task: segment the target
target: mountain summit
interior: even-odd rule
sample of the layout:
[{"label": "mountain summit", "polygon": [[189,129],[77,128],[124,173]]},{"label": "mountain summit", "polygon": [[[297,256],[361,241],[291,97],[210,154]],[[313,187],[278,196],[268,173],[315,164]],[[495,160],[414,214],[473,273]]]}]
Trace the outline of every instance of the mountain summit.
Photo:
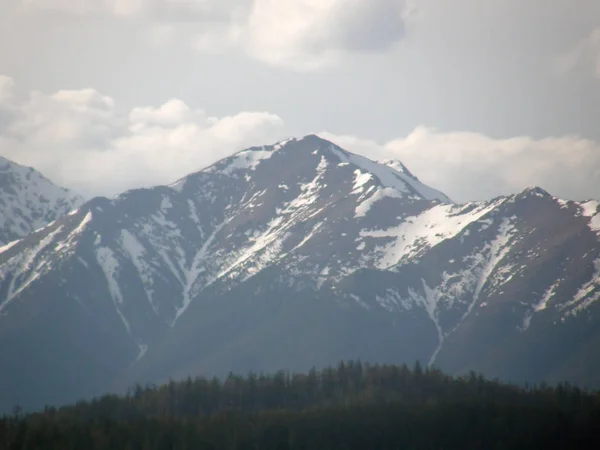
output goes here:
[{"label": "mountain summit", "polygon": [[0,352],[5,370],[0,372],[5,408],[17,403],[33,407],[66,402],[140,382],[158,382],[191,374],[224,374],[230,371],[300,369],[327,365],[343,359],[361,359],[373,362],[430,362],[452,372],[475,370],[516,381],[568,379],[598,385],[596,342],[600,342],[599,312],[600,286],[600,216],[597,202],[567,202],[533,190],[488,201],[456,205],[444,194],[423,184],[399,162],[378,163],[346,151],[313,135],[272,145],[249,148],[167,186],[128,191],[112,199],[98,198],[0,252]]}]

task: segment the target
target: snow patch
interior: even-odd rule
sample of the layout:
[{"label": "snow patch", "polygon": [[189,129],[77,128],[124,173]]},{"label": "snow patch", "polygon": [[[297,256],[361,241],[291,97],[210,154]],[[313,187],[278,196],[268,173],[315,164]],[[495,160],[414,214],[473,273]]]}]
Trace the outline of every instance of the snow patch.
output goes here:
[{"label": "snow patch", "polygon": [[548,288],[538,303],[534,307],[534,312],[538,312],[542,311],[546,309],[549,301],[554,297],[557,288],[563,280],[559,278],[553,285]]},{"label": "snow patch", "polygon": [[332,145],[330,149],[338,158],[341,163],[349,163],[377,177],[383,186],[395,189],[399,192],[404,193],[409,193],[405,182],[398,176],[396,171],[390,168],[377,163],[365,157],[345,152]]},{"label": "snow patch", "polygon": [[566,315],[570,315],[575,316],[580,312],[590,307],[594,303],[600,300],[600,257],[594,261],[594,273],[589,281],[579,288],[573,299],[561,307],[561,310],[571,308]]},{"label": "snow patch", "polygon": [[[209,249],[217,235],[225,225],[225,222],[215,228],[209,237],[208,237],[194,257],[190,269],[185,271],[184,276],[184,280],[182,304],[176,311],[174,320],[172,321],[171,326],[174,326],[179,318],[187,309],[191,303],[192,300],[195,293],[194,289],[200,276],[205,270],[204,266],[206,263],[207,256],[209,255]],[[215,280],[213,279],[207,280],[205,285],[209,285]]]},{"label": "snow patch", "polygon": [[167,211],[173,207],[173,205],[169,197],[165,195],[165,196],[162,197],[161,205],[160,208],[163,213],[167,212]]},{"label": "snow patch", "polygon": [[211,173],[220,173],[228,176],[232,176],[236,172],[245,170],[250,171],[255,170],[258,165],[264,160],[271,158],[275,151],[275,149],[269,150],[250,150],[250,149],[238,153],[227,159],[227,165],[223,168],[218,168],[218,165],[214,165],[204,170],[204,172]]},{"label": "snow patch", "polygon": [[104,274],[107,284],[109,293],[115,307],[115,310],[131,339],[139,346],[135,337],[134,336],[130,325],[122,310],[122,306],[124,305],[124,299],[119,286],[118,277],[118,273],[120,269],[120,265],[114,252],[110,249],[106,247],[101,247],[96,249],[96,258]]},{"label": "snow patch", "polygon": [[405,299],[396,291],[391,289],[387,289],[384,295],[376,295],[375,299],[380,306],[390,312],[405,311],[411,310],[413,306],[413,301]]},{"label": "snow patch", "polygon": [[382,239],[389,242],[385,245],[379,246],[376,250],[380,257],[376,267],[383,269],[387,269],[406,260],[414,259],[422,255],[427,250],[441,243],[458,235],[469,225],[492,211],[503,203],[504,198],[495,202],[487,203],[469,204],[461,206],[449,205],[437,205],[425,211],[420,215],[407,218],[403,223],[398,226],[385,230],[364,230],[359,233],[363,237]]},{"label": "snow patch", "polygon": [[77,242],[76,238],[77,239],[84,231],[88,224],[92,221],[93,217],[90,210],[85,216],[78,226],[70,232],[66,239],[56,245],[55,250],[57,252],[72,251]]},{"label": "snow patch", "polygon": [[363,186],[367,183],[372,179],[372,175],[367,172],[363,172],[358,169],[353,172],[355,176],[352,194],[357,194],[362,192]]},{"label": "snow patch", "polygon": [[370,310],[370,308],[368,304],[363,301],[360,297],[354,294],[349,294],[349,297],[355,301],[358,305],[367,310]]},{"label": "snow patch", "polygon": [[142,344],[138,344],[139,352],[139,353],[135,361],[135,362],[139,362],[145,355],[146,354],[148,349],[148,345]]},{"label": "snow patch", "polygon": [[592,231],[596,233],[600,236],[600,214],[599,210],[600,202],[596,201],[590,201],[580,205],[581,211],[582,216],[590,218],[589,227]]},{"label": "snow patch", "polygon": [[79,257],[76,259],[87,269],[89,269],[89,265],[83,258]]},{"label": "snow patch", "polygon": [[511,241],[516,231],[515,227],[508,218],[504,218],[497,236],[486,248],[488,255],[487,259],[480,272],[478,281],[473,296],[473,300],[469,306],[461,321],[468,317],[478,301],[482,290],[491,282],[490,278],[494,271],[504,259],[510,251],[511,247]]},{"label": "snow patch", "polygon": [[20,240],[15,240],[1,247],[0,248],[0,254],[1,254],[7,251],[22,241]]},{"label": "snow patch", "polygon": [[433,365],[443,345],[445,339],[445,335],[439,321],[439,311],[438,306],[440,295],[439,291],[428,286],[424,279],[421,279],[421,282],[424,295],[419,294],[415,289],[409,288],[408,293],[409,299],[402,300],[403,302],[416,304],[421,306],[426,312],[436,328],[438,336],[438,345],[432,354],[428,363],[429,366]]},{"label": "snow patch", "polygon": [[147,253],[146,249],[132,233],[126,230],[122,230],[121,235],[121,246],[128,258],[134,266],[143,285],[146,297],[150,304],[154,312],[158,315],[158,309],[154,302],[154,293],[153,289],[154,282],[152,274],[152,269],[148,266]]},{"label": "snow patch", "polygon": [[113,251],[106,247],[101,247],[96,249],[96,254],[97,260],[106,278],[109,292],[114,302],[119,304],[123,304],[123,299],[117,279],[118,273],[120,266],[118,261]]},{"label": "snow patch", "polygon": [[63,231],[63,226],[61,225],[41,239],[35,246],[24,250],[8,260],[5,268],[6,272],[0,274],[5,278],[9,272],[12,276],[5,299],[0,305],[0,312],[22,292],[26,289],[35,281],[50,270],[51,264],[48,258],[44,258],[42,254],[44,250],[52,244],[56,236]]},{"label": "snow patch", "polygon": [[[483,250],[472,257],[474,262],[471,266],[456,274],[449,274],[444,272],[441,283],[435,288],[428,286],[425,280],[421,280],[423,294],[418,293],[414,288],[408,288],[409,299],[423,307],[436,327],[438,334],[438,345],[431,356],[428,364],[433,365],[447,337],[455,332],[471,313],[478,302],[481,294],[485,288],[494,288],[497,284],[493,275],[509,252],[512,246],[511,241],[516,231],[509,219],[505,219],[499,228],[498,234],[494,240],[485,246]],[[439,320],[440,311],[453,308],[455,299],[463,298],[469,292],[470,297],[466,310],[452,330],[444,333]],[[441,307],[444,300],[445,306]]]},{"label": "snow patch", "polygon": [[394,189],[401,193],[408,194],[412,191],[417,193],[420,197],[429,200],[438,200],[444,203],[452,203],[450,199],[440,192],[425,185],[418,180],[408,174],[403,165],[393,164],[387,165],[376,162],[362,156],[345,152],[332,145],[330,149],[338,158],[342,164],[349,163],[356,166],[373,175],[379,179],[380,183],[385,187]]},{"label": "snow patch", "polygon": [[55,185],[34,169],[17,164],[0,157],[2,177],[2,184],[0,188],[0,242],[11,242],[34,232],[38,232],[52,225],[47,222],[67,214],[76,214],[76,208],[83,203],[83,199],[70,191]]},{"label": "snow patch", "polygon": [[355,218],[365,217],[375,203],[387,197],[390,198],[401,198],[404,196],[394,189],[390,188],[378,188],[372,195],[365,200],[360,203],[355,209]]}]

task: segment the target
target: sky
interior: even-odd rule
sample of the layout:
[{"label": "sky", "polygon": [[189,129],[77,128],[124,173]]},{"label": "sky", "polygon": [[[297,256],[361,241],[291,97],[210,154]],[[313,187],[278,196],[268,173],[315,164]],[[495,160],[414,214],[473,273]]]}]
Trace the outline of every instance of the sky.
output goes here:
[{"label": "sky", "polygon": [[316,133],[353,152],[375,159],[399,159],[422,181],[446,193],[457,202],[486,199],[539,185],[558,197],[581,200],[600,197],[600,4],[596,0],[14,0],[0,1],[0,155],[39,170],[54,181],[88,196],[113,195],[127,189],[168,183],[251,145],[269,144],[288,137]]}]

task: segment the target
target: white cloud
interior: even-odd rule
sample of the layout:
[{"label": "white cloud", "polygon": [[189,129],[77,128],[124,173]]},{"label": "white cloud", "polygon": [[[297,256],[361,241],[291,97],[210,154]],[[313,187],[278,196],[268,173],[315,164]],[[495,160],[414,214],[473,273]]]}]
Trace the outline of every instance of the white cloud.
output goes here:
[{"label": "white cloud", "polygon": [[135,108],[130,112],[129,117],[130,121],[135,128],[140,127],[152,126],[171,127],[187,123],[193,123],[199,120],[205,120],[204,111],[193,111],[182,101],[178,99],[172,99],[157,108],[151,107],[141,107]]},{"label": "white cloud", "polygon": [[320,133],[325,138],[331,139],[346,149],[377,159],[399,159],[421,180],[445,192],[456,201],[463,201],[492,198],[499,195],[519,192],[527,187],[540,186],[554,195],[570,199],[600,198],[600,143],[573,136],[550,138],[536,140],[526,136],[507,139],[495,139],[478,133],[460,132],[438,132],[421,126],[405,137],[382,144],[349,136],[338,136],[327,133]]},{"label": "white cloud", "polygon": [[405,5],[403,1],[395,0],[255,0],[242,35],[244,44],[249,54],[265,62],[278,66],[306,69],[314,69],[333,64],[346,54],[350,52],[373,51],[386,49],[404,36],[404,17]]},{"label": "white cloud", "polygon": [[[4,108],[9,114],[6,120],[0,120],[0,155],[37,168],[56,182],[74,188],[87,195],[111,195],[130,188],[168,183],[246,147],[271,143],[289,134],[281,118],[266,112],[242,112],[223,117],[212,117],[201,109],[194,109],[179,99],[172,99],[159,106],[136,107],[128,111],[120,111],[116,101],[91,89],[61,91],[48,95],[34,91],[24,100],[9,96],[0,101],[0,113]],[[600,143],[573,136],[536,139],[524,136],[507,139],[495,139],[482,134],[465,132],[440,132],[420,126],[407,136],[383,144],[348,135],[319,134],[347,149],[374,159],[399,159],[424,182],[444,191],[456,201],[491,198],[499,195],[517,192],[536,184],[561,197],[575,199],[600,198]],[[0,77],[0,86],[10,86],[4,91],[12,92],[14,83],[6,77]]]},{"label": "white cloud", "polygon": [[150,24],[152,42],[160,45],[173,39],[174,28],[163,24],[169,21],[184,21],[197,24],[190,40],[194,47],[203,52],[219,52],[229,48],[239,48],[252,57],[274,66],[303,70],[313,70],[334,65],[348,54],[355,52],[372,52],[385,50],[405,36],[405,19],[414,9],[403,0],[21,0],[26,10],[53,10],[77,15],[106,14],[125,18],[144,17],[154,22]]},{"label": "white cloud", "polygon": [[25,101],[15,102],[10,106],[11,120],[0,131],[0,154],[17,162],[35,167],[58,183],[74,188],[87,195],[112,195],[130,188],[170,183],[183,176],[249,145],[256,145],[276,140],[283,135],[283,122],[278,116],[264,112],[244,112],[224,117],[210,117],[201,110],[194,110],[180,100],[173,99],[158,107],[139,107],[127,112],[120,112],[114,100],[91,89],[69,91],[60,91],[50,95],[34,91]]}]

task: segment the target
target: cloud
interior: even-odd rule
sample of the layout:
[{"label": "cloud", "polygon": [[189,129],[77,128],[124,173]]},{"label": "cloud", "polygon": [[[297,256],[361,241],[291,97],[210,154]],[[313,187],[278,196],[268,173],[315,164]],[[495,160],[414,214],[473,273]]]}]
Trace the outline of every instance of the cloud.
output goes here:
[{"label": "cloud", "polygon": [[96,15],[113,16],[123,19],[145,17],[161,22],[172,21],[191,21],[204,22],[213,21],[228,22],[238,8],[245,8],[246,0],[19,0],[20,10],[27,13],[40,12],[54,12],[77,16]]},{"label": "cloud", "polygon": [[173,99],[157,107],[138,107],[128,111],[120,111],[114,100],[92,89],[64,90],[49,95],[33,91],[26,100],[12,102],[10,106],[12,120],[0,130],[0,154],[19,163],[33,166],[58,183],[75,189],[86,195],[113,195],[127,189],[169,183],[193,171],[198,170],[244,147],[274,141],[283,136],[284,122],[277,116],[264,112],[243,112],[223,117],[211,117],[201,110],[192,109],[181,100]]},{"label": "cloud", "polygon": [[150,20],[152,42],[160,44],[172,40],[175,27],[164,24],[170,22],[189,22],[196,25],[189,40],[196,49],[203,52],[219,52],[232,48],[240,49],[253,58],[274,66],[300,70],[315,70],[336,65],[350,53],[376,52],[388,49],[405,36],[405,20],[414,9],[403,0],[21,0],[25,11],[50,10],[76,15],[111,15],[123,18],[145,18]]},{"label": "cloud", "polygon": [[[32,92],[25,100],[6,95],[0,103],[0,113],[4,107],[11,117],[3,126],[0,120],[0,155],[36,168],[60,184],[74,188],[86,195],[113,195],[129,188],[166,184],[244,148],[274,142],[290,134],[282,119],[272,113],[247,111],[220,117],[212,117],[204,110],[191,107],[182,100],[172,99],[158,106],[140,106],[123,112],[116,101],[92,89],[62,90],[52,94]],[[479,133],[463,132],[443,132],[424,127],[419,127],[406,136],[383,143],[348,135],[337,135],[325,132],[320,135],[351,151],[376,160],[396,159],[401,161],[424,182],[443,191],[456,201],[487,199],[500,195],[518,192],[529,186],[540,186],[557,196],[569,199],[600,198],[600,143],[575,136],[552,137],[539,139],[523,136],[506,139],[496,139]],[[0,77],[5,92],[12,92],[14,83],[6,77]]]},{"label": "cloud", "polygon": [[562,73],[569,73],[578,69],[582,69],[588,73],[593,73],[593,76],[600,77],[600,27],[596,27],[589,35],[582,39],[568,52],[558,56],[555,61],[556,68]]},{"label": "cloud", "polygon": [[495,139],[482,134],[465,132],[440,132],[421,126],[405,137],[381,144],[351,136],[338,136],[328,133],[319,134],[347,149],[375,159],[399,159],[418,177],[424,182],[443,191],[458,202],[491,198],[501,195],[519,192],[528,187],[539,186],[562,198],[580,200],[593,198],[600,199],[600,143],[574,136],[556,137],[536,140],[525,136],[506,139]]},{"label": "cloud", "polygon": [[57,11],[77,15],[102,14],[113,15],[123,17],[129,17],[134,16],[142,12],[144,4],[147,0],[21,0],[21,6],[26,11],[40,10],[45,11]]},{"label": "cloud", "polygon": [[252,0],[140,0],[144,6],[144,12],[149,15],[158,20],[181,21],[188,21],[215,22],[228,23],[242,11],[246,9],[248,3]]},{"label": "cloud", "polygon": [[347,53],[385,50],[404,37],[404,21],[405,5],[403,1],[391,0],[255,0],[244,28],[241,33],[248,53],[260,60],[278,66],[305,69],[315,69],[336,63]]}]

